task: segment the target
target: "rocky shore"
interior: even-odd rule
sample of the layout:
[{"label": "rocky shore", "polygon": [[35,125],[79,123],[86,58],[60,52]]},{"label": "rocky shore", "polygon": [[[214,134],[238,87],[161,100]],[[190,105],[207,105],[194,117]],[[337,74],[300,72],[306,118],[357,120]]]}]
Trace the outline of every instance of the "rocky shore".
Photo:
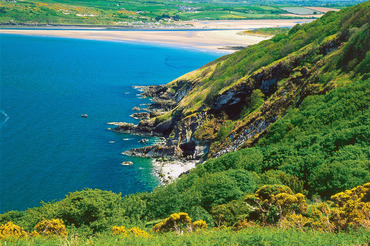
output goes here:
[{"label": "rocky shore", "polygon": [[[201,104],[191,108],[183,105],[194,104],[194,100],[203,93],[199,76],[207,77],[214,73],[210,64],[208,68],[204,67],[165,85],[134,87],[142,92],[138,96],[145,98],[151,98],[152,103],[146,106],[145,113],[136,110],[133,116],[143,118],[137,125],[131,123],[117,122],[109,123],[115,126],[112,130],[116,132],[134,134],[146,136],[155,136],[162,137],[161,141],[149,146],[128,150],[123,154],[155,159],[167,159],[184,163],[188,161],[199,163],[213,157],[218,157],[225,154],[253,144],[262,136],[279,115],[283,115],[285,111],[294,101],[287,98],[287,94],[301,93],[295,89],[302,85],[309,71],[304,67],[299,70],[300,76],[296,75],[289,85],[283,90],[278,90],[277,82],[290,76],[293,71],[291,67],[300,60],[304,58],[305,54],[286,60],[279,62],[265,69],[261,69],[250,75],[246,81],[215,95],[208,100],[204,99]],[[238,119],[241,113],[250,100],[253,91],[258,89],[269,98],[258,110],[236,125],[233,130],[227,128],[228,122]],[[219,134],[222,128],[225,133]]]},{"label": "rocky shore", "polygon": [[160,140],[153,145],[128,150],[122,153],[125,155],[149,158],[153,159],[153,165],[155,168],[154,174],[158,176],[162,183],[167,183],[174,180],[184,173],[195,167],[206,148],[197,146],[196,144],[178,141],[178,139],[169,136],[172,131],[176,128],[179,118],[172,115],[166,115],[176,106],[192,87],[182,82],[175,92],[167,87],[162,85],[152,86],[135,86],[134,88],[140,91],[139,97],[144,98],[151,98],[152,103],[147,105],[145,109],[135,107],[134,112],[131,116],[141,121],[137,124],[122,122],[110,122],[106,124],[113,126],[107,129],[120,133],[126,133],[143,136],[154,136],[161,137]]},{"label": "rocky shore", "polygon": [[[295,89],[302,85],[305,78],[309,72],[305,67],[301,68],[299,73],[284,90],[278,90],[277,82],[290,76],[293,71],[291,67],[300,60],[304,58],[305,54],[286,60],[279,62],[265,69],[261,69],[250,75],[246,81],[215,95],[207,101],[202,99],[202,103],[192,108],[183,105],[194,104],[194,100],[203,93],[202,86],[199,76],[207,77],[214,73],[213,64],[190,73],[175,80],[166,85],[148,86],[140,86],[134,87],[142,92],[138,96],[145,98],[151,98],[152,104],[146,105],[145,112],[136,111],[133,116],[142,118],[137,125],[123,122],[113,122],[109,124],[116,126],[112,130],[116,132],[134,134],[146,136],[155,136],[162,137],[161,141],[149,146],[128,150],[123,154],[155,159],[168,159],[172,162],[178,162],[185,163],[189,161],[199,163],[211,158],[218,157],[225,154],[253,144],[262,136],[279,115],[283,115],[285,111],[294,101],[287,98],[288,93],[301,93]],[[238,119],[241,113],[250,100],[253,91],[258,89],[269,98],[258,110],[236,125],[233,130],[227,128],[228,122]],[[173,175],[169,175],[165,172],[161,175],[173,177]],[[219,134],[223,127],[224,134]]]}]

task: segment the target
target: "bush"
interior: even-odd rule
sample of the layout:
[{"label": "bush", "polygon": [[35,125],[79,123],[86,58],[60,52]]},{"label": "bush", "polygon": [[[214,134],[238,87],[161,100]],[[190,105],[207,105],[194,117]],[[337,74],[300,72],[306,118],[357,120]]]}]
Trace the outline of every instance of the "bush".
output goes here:
[{"label": "bush", "polygon": [[2,224],[0,227],[0,240],[6,239],[9,238],[20,238],[27,237],[27,232],[21,227],[17,225],[16,226],[13,222],[9,222],[5,224]]},{"label": "bush", "polygon": [[54,216],[63,220],[68,225],[78,228],[85,228],[92,231],[91,233],[101,232],[110,228],[110,225],[119,222],[121,223],[123,219],[123,214],[124,210],[120,206],[122,199],[121,195],[106,191],[88,189],[68,194],[68,196],[60,202],[54,204]]},{"label": "bush", "polygon": [[61,237],[65,237],[68,236],[68,231],[67,231],[63,221],[59,219],[45,220],[44,218],[43,221],[39,222],[34,228],[37,233],[44,236],[56,235]]},{"label": "bush", "polygon": [[336,228],[339,230],[350,228],[366,227],[370,227],[370,183],[365,183],[364,185],[355,187],[354,189],[344,191],[332,196],[331,198],[335,204],[335,208],[339,210],[334,214],[333,212],[332,221],[336,224]]},{"label": "bush", "polygon": [[201,206],[205,208],[208,211],[210,211],[211,207],[219,204],[223,204],[239,198],[243,195],[243,193],[238,186],[236,181],[230,177],[226,175],[223,171],[222,173],[209,174],[197,180],[193,185],[192,189],[197,190],[201,192]]},{"label": "bush", "polygon": [[181,233],[186,229],[184,228],[188,229],[189,225],[191,225],[191,218],[187,215],[189,214],[181,212],[179,213],[171,214],[170,217],[169,217],[165,219],[161,222],[155,225],[152,229],[153,232],[160,232],[175,231],[179,233]]},{"label": "bush", "polygon": [[276,224],[286,216],[290,214],[301,214],[307,212],[307,204],[305,200],[305,196],[300,193],[294,194],[289,187],[282,185],[264,185],[253,195],[247,195],[245,199],[246,202],[251,205],[254,209],[253,213],[251,213],[250,218],[256,220],[261,221],[262,224]]},{"label": "bush", "polygon": [[198,220],[200,221],[195,221],[192,223],[193,229],[205,229],[207,228],[207,224],[206,221],[202,220]]},{"label": "bush", "polygon": [[236,200],[230,202],[226,204],[219,205],[212,207],[211,213],[215,222],[218,227],[223,226],[233,226],[240,221],[241,221],[248,217],[251,211],[251,208],[247,206],[245,202],[242,200]]},{"label": "bush", "polygon": [[126,236],[127,232],[127,231],[125,227],[126,226],[113,226],[112,229],[112,234],[115,235],[121,235]]},{"label": "bush", "polygon": [[133,233],[133,235],[140,237],[142,237],[149,238],[151,235],[142,230],[138,227],[134,227],[129,230],[129,232]]},{"label": "bush", "polygon": [[123,237],[130,235],[138,236],[139,237],[143,237],[147,238],[151,236],[151,235],[142,230],[138,227],[134,227],[130,229],[126,229],[126,227],[124,226],[113,226],[112,229],[112,234],[115,235],[120,235]]}]

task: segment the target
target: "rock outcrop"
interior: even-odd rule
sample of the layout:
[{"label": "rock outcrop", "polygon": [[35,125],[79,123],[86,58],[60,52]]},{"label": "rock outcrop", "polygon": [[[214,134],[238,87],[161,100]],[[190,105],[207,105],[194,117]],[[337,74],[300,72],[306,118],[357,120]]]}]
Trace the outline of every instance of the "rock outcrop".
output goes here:
[{"label": "rock outcrop", "polygon": [[[309,68],[302,65],[312,52],[324,56],[336,50],[341,45],[342,41],[335,37],[312,47],[306,46],[299,51],[241,77],[227,88],[213,87],[211,82],[220,66],[227,58],[222,58],[182,77],[166,85],[135,87],[141,91],[140,96],[146,98],[151,97],[152,103],[146,107],[150,112],[136,112],[132,116],[141,120],[139,124],[120,123],[113,130],[117,132],[165,137],[164,141],[159,144],[126,151],[125,154],[137,156],[156,158],[179,158],[191,160],[204,160],[211,157],[217,157],[229,152],[255,144],[268,130],[270,125],[276,121],[279,117],[283,117],[289,107],[298,105],[307,95],[322,93],[327,88],[318,86],[311,86],[314,75],[311,70],[313,66]],[[251,109],[253,93],[257,90],[263,95],[263,103],[255,108]],[[211,91],[216,88],[218,92]],[[208,129],[209,133],[204,133]]]},{"label": "rock outcrop", "polygon": [[130,116],[136,119],[145,120],[146,120],[150,119],[150,115],[151,117],[150,113],[146,112],[138,112],[140,113],[135,113],[131,115]]}]

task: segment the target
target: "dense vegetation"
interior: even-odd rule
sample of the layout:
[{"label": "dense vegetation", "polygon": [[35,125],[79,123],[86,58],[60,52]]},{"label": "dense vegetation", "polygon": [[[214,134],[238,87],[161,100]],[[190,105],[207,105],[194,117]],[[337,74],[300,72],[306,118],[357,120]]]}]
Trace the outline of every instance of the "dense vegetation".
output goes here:
[{"label": "dense vegetation", "polygon": [[[173,87],[184,81],[195,84],[193,88],[170,114],[186,119],[206,112],[208,116],[194,133],[193,136],[196,141],[210,146],[209,156],[219,156],[222,150],[253,146],[257,140],[271,130],[269,126],[278,119],[288,115],[294,118],[293,114],[300,114],[300,110],[306,110],[303,100],[321,100],[319,95],[325,94],[335,88],[339,88],[354,83],[366,90],[368,66],[368,55],[369,46],[365,40],[369,38],[369,29],[367,25],[369,4],[365,3],[345,11],[328,13],[317,21],[309,24],[297,25],[291,29],[288,33],[277,35],[272,39],[265,41],[229,56],[222,57],[198,70],[183,76],[173,82],[168,86]],[[330,122],[345,120],[339,116],[333,116],[330,120],[320,113],[323,122],[316,131],[333,126]],[[350,113],[361,115],[366,112],[367,106],[358,106],[356,110]],[[275,145],[288,144],[280,139],[280,136],[275,136]],[[233,106],[223,102],[228,95],[233,95],[234,100],[228,99]],[[245,131],[253,135],[246,141],[242,138]],[[308,135],[314,133],[308,125],[306,129],[294,128],[306,131]],[[366,105],[368,101],[366,94],[361,104]],[[286,121],[277,121],[274,125],[282,124]],[[322,109],[324,112],[337,109]],[[306,98],[310,95],[317,95],[316,97]],[[292,124],[283,127],[291,128]],[[265,136],[269,140],[273,136]],[[265,146],[274,142],[266,142]],[[301,120],[295,124],[302,124]],[[261,140],[260,147],[265,140]],[[239,140],[243,145],[237,144]],[[311,121],[315,118],[312,114]],[[336,104],[332,107],[340,107]]]},{"label": "dense vegetation", "polygon": [[[0,215],[0,231],[7,243],[21,244],[25,242],[36,244],[75,244],[82,243],[107,244],[148,244],[177,245],[181,244],[200,245],[228,244],[279,245],[305,244],[326,245],[342,244],[355,245],[369,243],[370,209],[370,119],[369,36],[370,2],[342,10],[338,13],[330,12],[316,22],[295,26],[288,32],[234,54],[221,58],[182,78],[190,81],[197,77],[196,86],[171,113],[187,117],[205,110],[214,114],[195,134],[199,140],[212,142],[209,156],[216,155],[250,126],[251,119],[257,119],[261,122],[274,118],[264,131],[254,135],[237,150],[207,161],[172,183],[156,188],[153,192],[133,194],[124,197],[108,191],[88,189],[68,194],[63,200],[22,211],[13,211]],[[248,91],[239,108],[224,107],[216,112],[211,109],[221,94],[230,89],[241,92]],[[267,81],[275,80],[271,90],[253,86],[259,76],[266,76]],[[48,232],[61,237],[41,237]],[[177,80],[168,86],[177,85]]]},{"label": "dense vegetation", "polygon": [[291,29],[287,27],[286,28],[282,27],[277,27],[279,28],[261,28],[250,30],[245,31],[243,32],[247,34],[250,33],[260,35],[275,35],[279,34],[286,33]]},{"label": "dense vegetation", "polygon": [[[204,1],[188,2],[160,1],[156,0],[148,2],[143,0],[127,1],[112,0],[106,1],[81,1],[59,0],[31,0],[27,1],[0,1],[0,23],[27,24],[63,24],[96,25],[117,25],[122,26],[129,25],[133,23],[137,25],[150,22],[164,21],[167,25],[170,21],[200,19],[265,19],[288,18],[298,18],[290,16],[281,16],[290,12],[283,9],[279,8],[279,2],[271,4],[265,3],[233,2],[222,1],[216,2],[202,2]],[[324,6],[334,3],[331,1],[323,2],[310,2],[307,6]],[[340,1],[335,4],[337,6],[353,5],[355,2]],[[295,6],[298,4],[293,1],[287,1],[281,4],[288,6]],[[301,8],[304,11],[312,11],[312,10]]]},{"label": "dense vegetation", "polygon": [[[336,244],[347,245],[367,243],[370,238],[368,230],[370,219],[370,183],[339,193],[331,197],[331,201],[307,204],[304,195],[300,193],[294,194],[289,187],[281,185],[264,185],[253,194],[229,203],[215,206],[211,209],[211,213],[217,227],[209,229],[206,221],[202,220],[192,221],[188,214],[183,212],[172,214],[166,219],[146,223],[138,217],[134,218],[137,212],[136,208],[138,200],[132,200],[133,196],[124,198],[117,194],[98,190],[88,190],[72,193],[63,200],[53,204],[49,204],[37,209],[30,209],[24,213],[11,212],[1,216],[0,239],[8,245],[56,245],[83,245],[87,244],[102,245],[112,244],[143,245],[180,245],[184,244],[195,245],[225,245],[254,245],[258,244],[279,245],[321,245]],[[45,219],[45,217],[58,217],[64,219]],[[267,225],[276,227],[265,227]]]}]

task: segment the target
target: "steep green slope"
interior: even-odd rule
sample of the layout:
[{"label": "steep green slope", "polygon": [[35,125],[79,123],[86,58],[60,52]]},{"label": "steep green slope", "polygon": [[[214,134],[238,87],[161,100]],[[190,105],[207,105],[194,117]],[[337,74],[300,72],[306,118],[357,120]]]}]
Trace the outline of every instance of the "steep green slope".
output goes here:
[{"label": "steep green slope", "polygon": [[[328,197],[335,193],[370,181],[369,118],[370,87],[368,75],[369,69],[369,13],[370,2],[336,12],[329,13],[319,20],[309,24],[297,25],[286,35],[280,35],[239,52],[219,59],[170,83],[165,87],[160,87],[155,98],[173,98],[172,104],[165,100],[156,102],[174,107],[167,114],[138,124],[167,135],[166,146],[158,146],[140,151],[150,151],[150,155],[158,157],[176,155],[180,158],[197,158],[209,159],[175,183],[144,197],[152,203],[151,218],[166,216],[171,211],[186,211],[196,217],[201,213],[207,214],[212,206],[235,199],[263,184],[279,183],[287,185],[311,197],[317,195]],[[164,202],[159,196],[168,198],[172,205],[159,210]],[[203,146],[210,151],[205,154],[198,150]],[[197,201],[188,202],[189,197]]]},{"label": "steep green slope", "polygon": [[199,158],[202,153],[196,153],[196,146],[209,148],[208,156],[216,157],[228,152],[252,145],[268,130],[269,126],[279,118],[286,114],[289,107],[298,107],[306,96],[322,94],[362,76],[368,72],[369,28],[369,2],[338,12],[330,12],[318,20],[312,23],[294,26],[287,34],[278,35],[271,40],[265,41],[234,54],[222,57],[199,69],[183,76],[158,91],[157,98],[167,98],[166,105],[172,105],[173,109],[164,116],[141,122],[141,126],[150,126],[156,131],[160,133],[163,128],[154,129],[166,120],[167,129],[164,133],[169,135],[169,140],[166,147],[174,150],[169,154],[174,154],[180,157],[192,157]]}]

